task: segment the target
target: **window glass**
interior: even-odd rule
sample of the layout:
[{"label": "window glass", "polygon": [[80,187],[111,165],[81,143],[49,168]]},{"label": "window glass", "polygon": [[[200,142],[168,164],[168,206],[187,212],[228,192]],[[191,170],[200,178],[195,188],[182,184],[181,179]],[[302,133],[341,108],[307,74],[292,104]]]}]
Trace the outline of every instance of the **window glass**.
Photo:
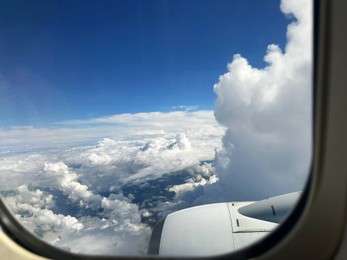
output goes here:
[{"label": "window glass", "polygon": [[[187,0],[40,1],[13,1],[0,2],[0,179],[0,193],[16,217],[35,235],[54,246],[76,253],[123,255],[146,255],[153,228],[163,217],[183,209],[214,203],[230,202],[227,213],[212,206],[182,218],[184,223],[193,218],[199,225],[193,228],[205,230],[215,211],[232,217],[234,233],[254,232],[247,238],[240,238],[231,249],[222,234],[218,245],[225,245],[219,252],[241,248],[271,231],[285,218],[287,211],[281,209],[289,200],[270,201],[270,218],[258,215],[263,203],[247,207],[251,202],[302,190],[308,175],[311,157],[312,97],[312,2],[308,0],[256,1],[232,0]],[[225,229],[218,216],[210,225],[218,237]],[[205,241],[203,254],[213,254],[213,243]],[[174,241],[175,227],[182,224],[180,219],[165,236]],[[260,219],[259,224],[241,222],[248,217]],[[174,254],[162,245],[162,254]],[[295,194],[287,209],[291,209],[297,198]]]}]

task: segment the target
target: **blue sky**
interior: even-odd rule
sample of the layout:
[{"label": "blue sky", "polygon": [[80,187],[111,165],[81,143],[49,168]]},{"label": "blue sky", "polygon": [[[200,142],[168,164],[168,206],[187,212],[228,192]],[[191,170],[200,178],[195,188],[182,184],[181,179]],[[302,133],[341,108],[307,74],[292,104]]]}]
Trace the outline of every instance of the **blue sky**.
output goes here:
[{"label": "blue sky", "polygon": [[183,105],[194,105],[201,109],[213,109],[213,102],[216,96],[213,92],[213,85],[226,70],[226,66],[235,53],[240,53],[255,67],[261,68],[265,65],[263,61],[264,51],[269,44],[274,43],[284,48],[286,27],[290,20],[280,12],[279,1],[267,0],[260,1],[208,0],[169,0],[79,1],[11,1],[0,2],[0,126],[4,127],[25,125],[40,126],[60,121],[101,117],[116,114],[158,111],[165,112],[174,110]]}]

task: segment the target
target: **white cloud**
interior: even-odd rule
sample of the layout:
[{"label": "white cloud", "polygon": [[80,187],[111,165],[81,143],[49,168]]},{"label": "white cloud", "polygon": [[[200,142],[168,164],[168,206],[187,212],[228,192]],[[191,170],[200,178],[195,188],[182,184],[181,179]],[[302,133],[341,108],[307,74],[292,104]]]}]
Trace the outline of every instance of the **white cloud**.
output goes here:
[{"label": "white cloud", "polygon": [[191,168],[192,171],[195,171],[194,177],[187,179],[185,183],[177,185],[173,185],[172,187],[168,188],[169,191],[174,192],[175,192],[177,201],[178,200],[185,200],[186,192],[189,191],[194,191],[197,187],[215,183],[219,180],[217,176],[215,174],[214,169],[212,165],[207,163],[205,163],[201,165],[196,165]]},{"label": "white cloud", "polygon": [[133,181],[140,178],[141,180],[160,176],[163,174],[181,170],[188,167],[198,164],[200,161],[213,159],[215,149],[219,147],[219,140],[211,140],[208,142],[202,142],[198,139],[191,140],[187,138],[187,136],[183,134],[179,134],[174,138],[170,139],[158,138],[150,141],[144,145],[141,151],[137,153],[133,163],[140,165],[144,165],[146,166],[127,178],[127,181]]},{"label": "white cloud", "polygon": [[[121,124],[127,126],[138,126],[157,127],[161,127],[165,129],[169,127],[174,127],[175,129],[189,126],[190,127],[194,127],[194,124],[209,123],[214,126],[218,126],[214,122],[213,116],[213,112],[208,110],[202,110],[198,111],[193,111],[195,112],[186,111],[160,112],[137,113],[133,114],[120,114],[107,117],[98,118],[86,120],[74,120],[62,122],[58,124],[67,125],[96,124]],[[177,124],[177,120],[182,120],[180,125]]]},{"label": "white cloud", "polygon": [[13,196],[7,196],[6,201],[9,206],[12,210],[22,221],[26,226],[28,228],[39,235],[43,234],[46,232],[53,231],[57,232],[59,228],[60,229],[67,229],[72,232],[79,231],[83,228],[83,224],[79,223],[79,222],[76,218],[69,216],[64,216],[61,214],[54,214],[51,209],[54,208],[55,204],[52,195],[48,195],[38,189],[33,191],[29,190],[27,186],[23,185],[17,188],[17,194]]},{"label": "white cloud", "polygon": [[[46,241],[54,245],[76,253],[99,254],[145,254],[147,249],[148,242],[150,234],[150,228],[141,223],[141,214],[138,207],[121,194],[111,194],[108,198],[97,195],[93,195],[95,199],[99,199],[99,207],[102,212],[102,216],[89,216],[88,212],[84,212],[83,216],[79,218],[54,212],[55,208],[55,202],[52,195],[39,189],[31,190],[24,185],[18,188],[15,195],[6,196],[6,201],[13,212],[29,230],[36,234]],[[62,163],[47,166],[48,170],[67,176],[71,175]],[[77,190],[71,191],[69,188],[70,194],[69,198],[73,200],[78,196],[87,203],[90,195],[86,196],[82,194],[71,196]],[[72,187],[77,181],[72,181]]]},{"label": "white cloud", "polygon": [[133,137],[141,138],[162,136],[170,133],[175,134],[180,132],[193,131],[197,134],[202,133],[205,135],[210,134],[213,136],[223,134],[224,128],[219,125],[214,118],[213,111],[206,110],[192,111],[157,112],[130,114],[122,114],[87,120],[76,120],[61,122],[47,128],[36,128],[31,126],[19,127],[14,127],[7,129],[0,129],[0,145],[10,151],[24,150],[24,148],[31,149],[38,147],[57,147],[57,145],[77,145],[83,142],[89,142],[98,140],[106,137],[119,139]]},{"label": "white cloud", "polygon": [[312,1],[300,1],[284,0],[281,4],[281,10],[286,14],[291,14],[297,19],[288,26],[286,47],[284,51],[274,44],[269,45],[264,59],[268,64],[265,68],[259,69],[252,67],[245,58],[238,54],[234,56],[232,61],[228,66],[228,72],[221,76],[218,83],[214,85],[214,90],[217,95],[215,114],[217,121],[228,128],[223,140],[223,148],[218,154],[216,161],[217,172],[225,191],[224,199],[238,199],[259,198],[301,189],[304,184],[308,174],[311,152],[311,146],[312,78]]},{"label": "white cloud", "polygon": [[73,202],[79,202],[80,206],[89,207],[86,203],[98,201],[101,199],[100,195],[95,195],[89,190],[88,186],[81,184],[77,181],[78,177],[76,173],[75,173],[67,168],[69,167],[62,162],[55,163],[44,163],[44,172],[50,176],[54,180],[49,185],[49,187],[53,187],[63,191],[64,194],[68,195],[68,198]]},{"label": "white cloud", "polygon": [[195,105],[182,105],[178,106],[173,106],[172,109],[177,110],[190,111],[197,110],[199,106]]}]

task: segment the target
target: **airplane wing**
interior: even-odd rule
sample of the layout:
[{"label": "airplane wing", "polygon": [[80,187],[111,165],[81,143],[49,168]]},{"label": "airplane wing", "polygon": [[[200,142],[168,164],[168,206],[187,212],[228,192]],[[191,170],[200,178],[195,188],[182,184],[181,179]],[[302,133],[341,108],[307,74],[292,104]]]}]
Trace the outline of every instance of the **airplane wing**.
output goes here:
[{"label": "airplane wing", "polygon": [[287,215],[294,206],[300,195],[300,191],[255,202],[233,202],[209,204],[185,209],[170,214],[159,222],[154,229],[152,235],[148,251],[149,254],[157,254],[161,256],[208,256],[229,253],[238,249],[244,247],[261,238],[276,227]]}]

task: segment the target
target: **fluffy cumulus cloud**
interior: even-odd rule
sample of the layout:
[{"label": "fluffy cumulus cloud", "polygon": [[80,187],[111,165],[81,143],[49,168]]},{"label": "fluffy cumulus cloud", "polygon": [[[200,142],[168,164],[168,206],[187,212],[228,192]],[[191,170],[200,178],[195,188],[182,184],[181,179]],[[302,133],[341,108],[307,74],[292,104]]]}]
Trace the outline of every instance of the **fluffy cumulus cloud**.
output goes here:
[{"label": "fluffy cumulus cloud", "polygon": [[216,158],[216,165],[220,183],[224,184],[225,197],[232,199],[254,199],[302,189],[308,174],[311,154],[311,135],[312,117],[311,113],[312,87],[312,1],[304,1],[282,0],[281,9],[284,14],[293,18],[287,29],[287,43],[283,51],[276,44],[270,44],[264,57],[267,64],[265,68],[254,68],[247,60],[239,54],[234,55],[232,62],[228,66],[228,72],[220,76],[219,81],[214,86],[214,90],[217,96],[216,102],[215,116],[219,123],[227,127],[227,131],[223,139],[223,148]]},{"label": "fluffy cumulus cloud", "polygon": [[[99,204],[99,215],[95,214],[86,214],[78,218],[70,215],[58,214],[53,195],[38,189],[29,189],[27,186],[23,185],[18,187],[15,193],[6,197],[6,201],[11,209],[28,229],[46,241],[54,245],[76,253],[102,254],[142,254],[146,251],[147,243],[150,233],[150,228],[141,223],[141,216],[137,206],[131,202],[121,194],[112,194],[108,197],[94,196]],[[55,165],[50,165],[51,168],[60,169],[65,167],[59,163]],[[68,198],[72,201],[76,199],[72,197]]]},{"label": "fluffy cumulus cloud", "polygon": [[197,187],[204,186],[207,184],[213,184],[217,182],[219,180],[215,173],[214,169],[211,164],[205,163],[202,165],[198,165],[194,166],[194,170],[196,170],[197,174],[194,174],[193,177],[187,179],[185,183],[176,185],[171,186],[173,187],[168,188],[168,190],[175,193],[176,198],[178,198],[184,201],[188,191],[195,191]]}]

